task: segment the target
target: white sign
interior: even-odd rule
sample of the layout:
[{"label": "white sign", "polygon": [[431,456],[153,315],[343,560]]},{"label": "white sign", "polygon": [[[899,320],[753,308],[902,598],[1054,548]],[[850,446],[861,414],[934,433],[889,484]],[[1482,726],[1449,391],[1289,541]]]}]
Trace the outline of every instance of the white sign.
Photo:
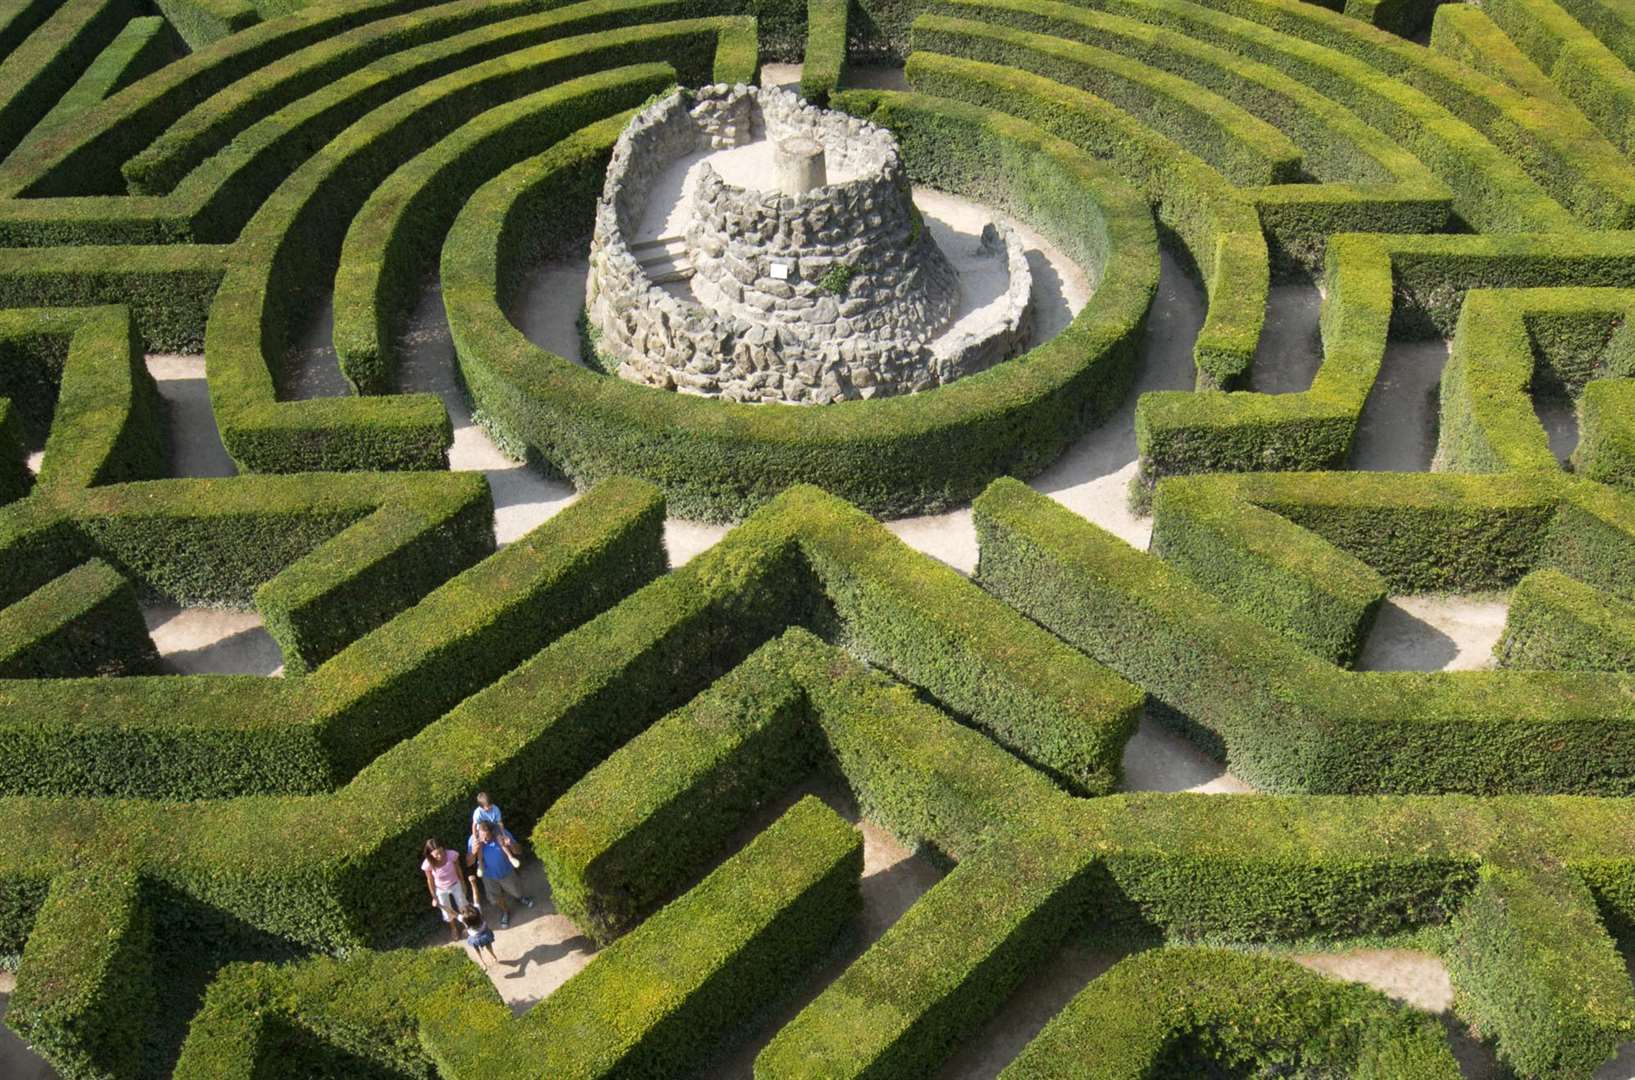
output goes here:
[{"label": "white sign", "polygon": [[776,280],[783,281],[788,279],[791,268],[789,264],[776,261],[770,262],[770,269],[771,277]]}]

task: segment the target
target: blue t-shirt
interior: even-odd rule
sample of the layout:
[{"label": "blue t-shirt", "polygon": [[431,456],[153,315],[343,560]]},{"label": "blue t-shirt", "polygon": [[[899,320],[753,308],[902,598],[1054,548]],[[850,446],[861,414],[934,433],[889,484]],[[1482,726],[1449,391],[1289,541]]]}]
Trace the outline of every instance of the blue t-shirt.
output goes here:
[{"label": "blue t-shirt", "polygon": [[479,856],[484,878],[502,879],[510,875],[513,871],[509,858],[501,845],[497,841],[491,840],[480,845]]}]

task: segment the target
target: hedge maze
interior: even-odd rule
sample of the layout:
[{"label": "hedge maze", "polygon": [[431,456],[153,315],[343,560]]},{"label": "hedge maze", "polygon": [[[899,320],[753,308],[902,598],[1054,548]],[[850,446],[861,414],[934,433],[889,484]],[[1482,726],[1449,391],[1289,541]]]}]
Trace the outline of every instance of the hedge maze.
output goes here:
[{"label": "hedge maze", "polygon": [[[1515,1077],[1592,1078],[1635,1037],[1635,581],[1635,11],[1618,0],[580,0],[12,0],[0,4],[0,967],[16,969],[4,1021],[64,1078],[715,1076],[747,1044],[757,1079],[967,1076],[943,1070],[1066,950],[1094,946],[1121,958],[1058,1002],[987,1075],[1007,1077],[1341,1076],[1398,1080],[1470,1076],[1450,1029]],[[764,63],[798,61],[803,95],[890,128],[916,183],[995,206],[1038,231],[1095,286],[1065,327],[1018,358],[922,394],[805,408],[743,405],[628,383],[539,346],[518,324],[533,269],[583,252],[609,153],[633,110],[676,85],[755,81]],[[599,952],[547,998],[517,1014],[461,950],[420,947],[430,927],[417,866],[425,837],[463,838],[477,790],[503,792],[507,822],[543,864],[553,904]],[[481,472],[449,467],[456,428],[445,400],[404,378],[426,296],[447,324],[460,391],[496,446],[580,490],[573,504],[507,546],[495,543],[496,494]],[[1359,658],[1392,596],[1503,593],[1504,633],[1479,671],[1363,671]],[[1411,473],[1356,469],[1357,432],[1396,343],[1445,338],[1433,460]],[[1131,424],[1148,550],[1133,547],[1028,484],[1103,425]],[[253,609],[283,657],[283,676],[173,674],[143,621],[155,605]],[[1312,972],[1287,954],[1385,944],[1434,953],[1452,983],[1451,1019]],[[946,872],[875,939],[859,944],[865,840],[816,790],[843,793],[863,817]],[[211,412],[236,476],[185,476],[148,355],[202,351]],[[1192,739],[1257,793],[1219,796],[1132,790],[1122,764],[1144,715]],[[1254,388],[1270,297],[1291,280],[1320,290],[1321,363],[1307,388],[1273,395]],[[1207,311],[1191,348],[1194,388],[1133,393],[1162,310],[1161,249],[1197,280]],[[966,508],[981,554],[970,576],[910,547],[877,519]],[[342,394],[303,393],[296,354],[326,309]],[[664,533],[668,518],[733,524],[704,554],[672,566]],[[1577,444],[1564,462],[1539,419],[1545,401],[1575,416]],[[866,67],[900,64],[910,89],[881,89]]]}]

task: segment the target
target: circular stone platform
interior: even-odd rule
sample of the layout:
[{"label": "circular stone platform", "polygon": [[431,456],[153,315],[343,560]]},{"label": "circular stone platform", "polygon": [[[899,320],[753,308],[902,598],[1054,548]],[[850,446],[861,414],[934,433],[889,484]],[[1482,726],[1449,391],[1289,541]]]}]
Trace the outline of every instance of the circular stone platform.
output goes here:
[{"label": "circular stone platform", "polygon": [[594,227],[586,314],[601,365],[632,381],[735,401],[821,403],[927,390],[1014,356],[1027,346],[1032,330],[1031,279],[1022,244],[1008,227],[988,224],[975,251],[955,253],[959,268],[940,249],[912,200],[900,155],[891,133],[854,117],[813,108],[788,91],[720,85],[670,95],[637,114],[615,146]]}]

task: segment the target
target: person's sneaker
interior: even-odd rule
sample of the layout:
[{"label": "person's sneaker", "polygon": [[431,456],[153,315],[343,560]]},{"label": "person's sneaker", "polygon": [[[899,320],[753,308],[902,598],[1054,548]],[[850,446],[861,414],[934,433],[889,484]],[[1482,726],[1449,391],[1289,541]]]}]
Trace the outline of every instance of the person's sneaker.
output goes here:
[{"label": "person's sneaker", "polygon": [[505,929],[509,927],[510,923],[509,914],[507,913],[500,916],[499,925],[501,929]]},{"label": "person's sneaker", "polygon": [[535,907],[535,901],[530,897],[523,897],[523,903],[526,908],[531,909]]}]

